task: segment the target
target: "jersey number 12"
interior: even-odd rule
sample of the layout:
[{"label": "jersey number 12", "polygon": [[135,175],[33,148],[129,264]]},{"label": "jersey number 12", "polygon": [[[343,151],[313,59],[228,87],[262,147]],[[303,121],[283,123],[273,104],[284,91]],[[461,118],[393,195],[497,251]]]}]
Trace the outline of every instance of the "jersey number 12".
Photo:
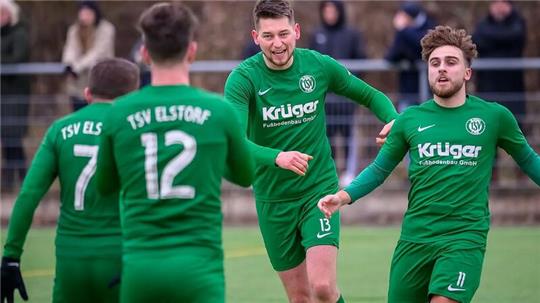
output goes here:
[{"label": "jersey number 12", "polygon": [[161,174],[161,178],[158,183],[158,169],[157,164],[158,156],[158,139],[156,133],[145,133],[141,135],[141,143],[145,148],[145,174],[147,195],[149,199],[168,199],[172,198],[191,199],[195,197],[195,187],[187,185],[179,185],[173,186],[173,182],[175,178],[195,157],[197,146],[195,138],[188,134],[179,130],[173,130],[165,133],[165,146],[177,144],[183,145],[184,149],[166,164]]}]

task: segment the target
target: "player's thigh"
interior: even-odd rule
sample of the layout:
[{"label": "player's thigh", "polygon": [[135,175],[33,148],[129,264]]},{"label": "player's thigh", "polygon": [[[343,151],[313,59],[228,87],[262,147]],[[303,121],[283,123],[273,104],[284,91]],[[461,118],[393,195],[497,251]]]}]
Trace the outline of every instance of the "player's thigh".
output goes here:
[{"label": "player's thigh", "polygon": [[421,244],[403,241],[399,240],[395,250],[391,265],[389,282],[388,299],[388,303],[410,303],[427,302],[430,277],[435,261],[435,251],[429,244]]},{"label": "player's thigh", "polygon": [[445,251],[439,256],[435,264],[433,271],[429,288],[430,295],[438,295],[446,297],[459,302],[466,303],[470,302],[479,286],[484,256],[485,249],[482,245],[481,247],[462,249],[458,248]]},{"label": "player's thigh", "polygon": [[119,286],[109,287],[109,282],[121,273],[121,256],[114,257],[103,257],[97,258],[83,257],[79,258],[67,257],[57,257],[56,270],[53,291],[53,302],[57,303],[66,302],[80,302],[84,303],[103,302],[119,302]]},{"label": "player's thigh", "polygon": [[222,257],[215,260],[206,257],[192,256],[180,254],[168,257],[148,255],[144,257],[128,258],[124,259],[121,287],[121,302],[127,303],[146,302],[175,302],[198,303],[219,303],[225,301],[225,289]]},{"label": "player's thigh", "polygon": [[288,203],[265,203],[257,202],[256,205],[260,230],[262,235],[269,259],[274,270],[279,271],[286,271],[294,268],[301,264],[305,259],[305,250],[302,244],[302,236],[299,229],[299,225],[302,219],[302,210],[301,206],[298,202]]}]

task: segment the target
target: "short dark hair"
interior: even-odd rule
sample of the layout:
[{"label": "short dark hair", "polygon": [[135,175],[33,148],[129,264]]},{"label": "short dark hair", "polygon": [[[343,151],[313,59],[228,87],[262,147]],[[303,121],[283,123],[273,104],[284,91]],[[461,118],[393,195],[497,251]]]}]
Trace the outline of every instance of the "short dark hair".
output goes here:
[{"label": "short dark hair", "polygon": [[256,4],[253,10],[253,15],[254,25],[257,29],[260,19],[262,18],[279,19],[277,18],[288,17],[290,24],[294,23],[294,11],[291,6],[290,2],[286,0],[259,0]]},{"label": "short dark hair", "polygon": [[476,44],[472,42],[472,37],[463,29],[455,29],[449,26],[444,26],[440,25],[435,27],[435,29],[429,30],[427,34],[421,39],[422,53],[422,58],[424,61],[428,61],[429,57],[434,50],[439,47],[449,45],[459,48],[462,52],[468,66],[470,67],[473,59],[477,57],[478,54]]},{"label": "short dark hair", "polygon": [[157,3],[144,11],[139,20],[139,27],[143,35],[144,44],[148,50],[152,60],[161,63],[171,61],[182,60],[186,53],[188,45],[194,38],[196,29],[198,25],[198,20],[190,9],[185,5],[178,3]]},{"label": "short dark hair", "polygon": [[133,63],[127,60],[119,58],[110,58],[99,61],[91,68],[89,76],[89,82],[88,86],[91,93],[94,97],[110,100],[114,99],[130,92],[138,88],[139,84],[139,68]]}]

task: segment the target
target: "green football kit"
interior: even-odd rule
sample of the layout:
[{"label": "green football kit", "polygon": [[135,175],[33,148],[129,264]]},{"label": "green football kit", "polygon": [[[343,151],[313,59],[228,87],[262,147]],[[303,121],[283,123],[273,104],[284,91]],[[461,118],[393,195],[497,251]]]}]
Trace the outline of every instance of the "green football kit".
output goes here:
[{"label": "green football kit", "polygon": [[221,239],[222,223],[220,188],[223,175],[232,182],[244,186],[250,186],[253,176],[254,162],[245,139],[240,130],[238,118],[232,107],[219,96],[187,85],[172,85],[168,86],[149,86],[117,99],[105,119],[96,175],[99,189],[105,193],[120,188],[120,207],[123,231],[123,267],[121,287],[121,302],[224,302],[223,252]]},{"label": "green football kit", "polygon": [[15,202],[9,225],[7,238],[3,256],[20,259],[24,244],[36,207],[57,176],[60,183],[60,212],[55,242],[56,248],[56,270],[52,302],[118,302],[119,287],[107,288],[108,283],[121,272],[121,235],[119,213],[118,192],[102,195],[97,192],[94,177],[98,152],[99,137],[102,131],[103,119],[110,108],[110,103],[93,103],[78,111],[56,121],[49,127],[33,160],[20,192]]},{"label": "green football kit", "polygon": [[433,100],[409,108],[396,119],[390,134],[374,162],[365,169],[345,190],[354,201],[367,194],[380,185],[408,152],[410,162],[408,171],[411,187],[408,196],[408,208],[404,216],[401,235],[394,254],[390,275],[389,302],[427,302],[431,295],[441,295],[460,302],[470,302],[479,284],[489,225],[488,190],[493,166],[498,146],[506,151],[535,183],[540,185],[540,157],[528,144],[512,113],[501,105],[468,95],[463,105],[453,108],[441,107]]},{"label": "green football kit", "polygon": [[[247,59],[231,72],[225,86],[225,96],[238,112],[257,166],[255,173],[254,189],[260,228],[271,263],[275,270],[282,271],[297,267],[305,258],[305,249],[318,245],[333,245],[337,247],[339,243],[339,215],[334,216],[328,221],[318,210],[316,205],[319,198],[336,191],[338,187],[336,168],[331,157],[331,148],[326,134],[325,97],[329,91],[344,96],[367,107],[383,122],[388,122],[395,118],[397,114],[391,102],[386,96],[353,75],[342,65],[330,57],[311,50],[295,48],[292,66],[285,70],[272,70],[266,66],[262,53]],[[275,166],[275,160],[280,151],[298,151],[312,156],[306,176],[300,176],[290,171]]]}]

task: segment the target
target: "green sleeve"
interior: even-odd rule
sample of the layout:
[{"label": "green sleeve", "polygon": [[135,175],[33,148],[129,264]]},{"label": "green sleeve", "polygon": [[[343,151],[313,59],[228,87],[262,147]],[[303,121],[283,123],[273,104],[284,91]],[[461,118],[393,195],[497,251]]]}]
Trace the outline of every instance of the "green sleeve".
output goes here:
[{"label": "green sleeve", "polygon": [[408,151],[409,147],[404,130],[405,119],[403,114],[396,119],[392,130],[381,150],[374,161],[359,174],[344,190],[348,193],[351,198],[351,203],[359,199],[368,194],[381,185],[394,169],[401,161]]},{"label": "green sleeve", "polygon": [[106,195],[118,191],[120,187],[119,177],[115,160],[112,142],[112,133],[113,135],[112,126],[112,114],[113,108],[111,108],[106,117],[103,126],[103,130],[100,139],[97,164],[95,176],[97,189],[101,194]]},{"label": "green sleeve", "polygon": [[231,120],[227,123],[228,145],[227,160],[225,174],[224,178],[231,182],[244,187],[250,186],[253,181],[254,175],[254,160],[248,146],[247,139],[243,136],[239,126],[239,120],[236,114],[232,108],[227,107],[226,112],[227,112],[226,116]]},{"label": "green sleeve", "polygon": [[[249,134],[249,127],[248,122],[250,110],[250,100],[254,100],[254,95],[255,90],[247,77],[237,70],[234,70],[229,76],[226,82],[224,94],[226,99],[229,101],[238,114],[241,128],[245,134]],[[281,150],[271,148],[259,145],[249,140],[248,141],[249,148],[253,156],[257,165],[275,165],[275,159]]]},{"label": "green sleeve", "polygon": [[55,151],[56,129],[53,125],[47,132],[34,158],[22,185],[21,189],[14,205],[10,219],[6,243],[4,249],[4,256],[20,259],[23,250],[23,246],[28,232],[31,225],[34,213],[40,201],[47,191],[57,175],[57,157]]},{"label": "green sleeve", "polygon": [[325,64],[330,80],[330,90],[335,93],[346,97],[370,109],[380,121],[387,123],[396,118],[398,114],[391,100],[384,94],[380,91],[376,89],[349,72],[344,66],[334,59],[328,56],[323,56]]},{"label": "green sleeve", "polygon": [[516,162],[519,166],[536,184],[540,185],[540,156],[532,148],[528,143],[512,113],[505,107],[501,106],[500,124],[498,141],[498,145],[508,153]]},{"label": "green sleeve", "polygon": [[351,203],[365,196],[374,190],[383,183],[400,161],[395,160],[383,153],[379,153],[375,160],[358,175],[348,186],[344,188],[344,191],[348,193],[351,198]]}]

